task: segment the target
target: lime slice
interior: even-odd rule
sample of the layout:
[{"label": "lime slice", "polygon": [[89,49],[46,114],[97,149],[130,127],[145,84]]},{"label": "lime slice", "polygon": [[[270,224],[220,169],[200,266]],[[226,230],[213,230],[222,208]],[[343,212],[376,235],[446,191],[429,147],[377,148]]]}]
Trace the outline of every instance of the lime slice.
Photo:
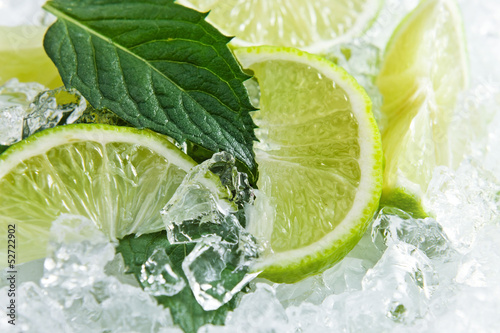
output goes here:
[{"label": "lime slice", "polygon": [[406,209],[418,216],[425,216],[418,201],[427,188],[435,166],[449,164],[451,151],[447,136],[447,131],[455,106],[458,94],[467,84],[467,60],[461,15],[455,2],[450,0],[427,0],[421,2],[418,7],[405,18],[393,34],[387,48],[381,71],[377,79],[377,84],[384,99],[382,111],[387,120],[387,126],[382,134],[383,147],[386,161],[382,204],[391,205]]},{"label": "lime slice", "polygon": [[[112,239],[120,238],[126,235],[147,233],[165,229],[159,213],[178,187],[187,172],[195,163],[163,137],[150,131],[104,125],[79,124],[58,127],[40,132],[13,146],[0,156],[0,224],[3,230],[7,230],[7,225],[16,225],[16,263],[24,262],[44,257],[51,223],[61,214],[66,213],[88,217]],[[5,260],[7,247],[3,247],[1,254]]]},{"label": "lime slice", "polygon": [[[255,268],[263,271],[263,276],[276,282],[293,282],[321,271],[343,258],[361,238],[379,202],[382,176],[382,155],[380,137],[371,109],[371,102],[363,89],[343,69],[324,59],[295,49],[270,47],[254,47],[234,50],[243,67],[252,70],[260,85],[260,111],[254,112],[254,120],[259,127],[256,131],[259,142],[254,145],[260,175],[257,185],[263,196],[258,196],[256,207],[266,207],[260,200],[270,200],[271,209],[262,209],[250,219],[250,230],[260,237],[268,238],[269,248]],[[272,224],[272,230],[267,234],[258,234]]]},{"label": "lime slice", "polygon": [[37,82],[52,89],[59,87],[63,85],[55,66],[45,52],[42,43],[46,27],[32,26],[0,27],[0,64],[0,85],[13,78],[17,78],[21,82]]},{"label": "lime slice", "polygon": [[228,36],[237,36],[232,42],[235,46],[270,45],[296,47],[312,52],[318,52],[336,43],[345,41],[362,33],[375,18],[381,6],[382,0],[341,0],[337,1],[325,0],[308,1],[300,0],[279,1],[275,0],[177,0],[182,4],[203,12],[210,11],[207,20]]}]

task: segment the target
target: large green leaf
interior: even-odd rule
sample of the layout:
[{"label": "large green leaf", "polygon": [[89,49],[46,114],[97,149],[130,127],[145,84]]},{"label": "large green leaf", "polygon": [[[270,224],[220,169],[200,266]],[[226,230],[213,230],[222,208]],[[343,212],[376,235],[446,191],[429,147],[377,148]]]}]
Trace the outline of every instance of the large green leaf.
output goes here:
[{"label": "large green leaf", "polygon": [[255,178],[256,168],[252,147],[255,136],[253,131],[255,126],[249,114],[253,109],[243,83],[248,77],[242,71],[227,45],[230,38],[224,36],[204,20],[206,15],[176,4],[171,0],[55,0],[45,3],[44,8],[59,18],[47,31],[44,42],[46,51],[57,67],[65,85],[79,90],[96,109],[108,108],[135,127],[145,127],[170,136],[180,142],[191,141],[213,151],[225,150],[231,153],[248,167]]}]

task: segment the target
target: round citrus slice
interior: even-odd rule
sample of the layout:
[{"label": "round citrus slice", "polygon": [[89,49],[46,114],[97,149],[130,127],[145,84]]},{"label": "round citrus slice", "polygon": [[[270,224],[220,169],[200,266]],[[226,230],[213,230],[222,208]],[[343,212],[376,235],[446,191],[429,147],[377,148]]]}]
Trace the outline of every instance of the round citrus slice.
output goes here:
[{"label": "round citrus slice", "polygon": [[45,52],[42,45],[43,37],[47,27],[35,26],[17,26],[15,27],[0,27],[0,64],[0,85],[13,78],[17,78],[21,82],[37,82],[52,89],[63,85],[57,70],[55,66]]},{"label": "round citrus slice", "polygon": [[[123,127],[81,124],[56,127],[42,131],[11,147],[0,156],[0,223],[2,230],[7,230],[7,225],[16,226],[16,264],[44,257],[51,223],[61,214],[66,213],[84,216],[90,219],[112,239],[120,238],[126,235],[147,233],[165,229],[160,212],[177,188],[188,171],[195,163],[172,144],[164,137],[149,131]],[[0,250],[6,264],[7,246]]]},{"label": "round citrus slice", "polygon": [[235,46],[270,45],[295,47],[312,52],[319,52],[334,44],[347,40],[360,34],[367,29],[378,13],[382,0],[342,0],[338,1],[324,0],[309,1],[299,0],[289,0],[285,1],[273,0],[177,0],[182,4],[203,12],[210,11],[207,20],[224,33],[236,37],[232,42]]},{"label": "round citrus slice", "polygon": [[453,0],[425,0],[405,18],[395,31],[387,47],[381,71],[377,79],[377,84],[384,99],[382,111],[387,120],[387,125],[381,134],[386,162],[384,177],[384,186],[381,205],[390,205],[406,210],[418,218],[426,215],[420,204],[419,199],[426,191],[436,165],[447,165],[451,162],[452,146],[448,141],[447,132],[455,107],[458,93],[464,89],[467,83],[467,60],[462,21],[458,6]]},{"label": "round citrus slice", "polygon": [[[341,68],[322,58],[296,49],[271,47],[253,47],[234,50],[243,67],[253,72],[260,86],[260,110],[253,113],[254,121],[259,127],[256,131],[259,142],[254,145],[260,175],[257,185],[263,195],[257,197],[256,205],[260,208],[250,219],[250,231],[269,242],[266,251],[254,269],[263,271],[263,276],[276,282],[293,282],[326,269],[344,257],[361,238],[379,203],[382,175],[382,156],[380,136],[371,109],[371,102],[367,95],[354,79]],[[271,205],[266,206],[266,199]]]}]

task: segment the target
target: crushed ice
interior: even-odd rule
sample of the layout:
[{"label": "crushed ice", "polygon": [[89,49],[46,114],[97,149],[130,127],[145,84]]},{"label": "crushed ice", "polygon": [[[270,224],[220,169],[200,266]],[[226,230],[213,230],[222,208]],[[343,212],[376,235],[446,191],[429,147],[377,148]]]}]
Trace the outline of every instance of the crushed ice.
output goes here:
[{"label": "crushed ice", "polygon": [[[125,275],[123,259],[120,254],[115,256],[114,246],[92,222],[82,216],[62,215],[52,225],[48,253],[44,263],[44,272],[41,280],[35,277],[31,280],[18,284],[18,305],[17,330],[24,332],[160,332],[170,326],[172,331],[183,332],[174,328],[169,311],[160,306],[148,293],[144,292],[130,276]],[[0,331],[9,332],[12,327],[3,319],[0,323]],[[0,299],[3,305],[7,299],[7,286],[0,289]],[[0,312],[5,319],[3,307]],[[1,286],[5,285],[3,280]]]},{"label": "crushed ice", "polygon": [[192,242],[196,243],[194,248],[183,261],[182,266],[190,287],[198,303],[206,310],[215,310],[232,299],[235,294],[259,274],[247,272],[260,251],[256,241],[245,228],[246,220],[244,212],[245,206],[252,204],[255,196],[249,184],[246,174],[237,171],[234,157],[227,152],[215,153],[212,158],[191,169],[161,213],[166,226],[168,240],[173,244]]},{"label": "crushed ice", "polygon": [[37,83],[21,83],[17,79],[13,79],[0,86],[0,145],[11,145],[41,130],[53,127],[59,124],[70,124],[76,121],[83,113],[87,106],[86,100],[75,90],[67,90],[63,87],[52,90],[49,90],[43,86]]}]

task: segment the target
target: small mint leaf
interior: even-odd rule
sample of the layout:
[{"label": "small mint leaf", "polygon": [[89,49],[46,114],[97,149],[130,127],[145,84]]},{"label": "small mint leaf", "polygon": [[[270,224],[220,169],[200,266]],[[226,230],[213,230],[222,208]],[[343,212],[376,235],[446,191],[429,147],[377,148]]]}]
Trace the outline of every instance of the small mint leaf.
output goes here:
[{"label": "small mint leaf", "polygon": [[189,141],[215,152],[223,150],[228,151],[247,166],[255,179],[257,167],[252,149],[255,126],[249,114],[254,109],[250,102],[243,82],[249,78],[242,71],[227,45],[229,39],[205,21],[206,14],[176,4],[171,0],[53,0],[46,3],[43,8],[55,15],[58,19],[47,31],[44,41],[45,50],[57,67],[65,85],[77,89],[97,109],[108,108],[133,126],[145,127],[170,136],[181,143]]}]

